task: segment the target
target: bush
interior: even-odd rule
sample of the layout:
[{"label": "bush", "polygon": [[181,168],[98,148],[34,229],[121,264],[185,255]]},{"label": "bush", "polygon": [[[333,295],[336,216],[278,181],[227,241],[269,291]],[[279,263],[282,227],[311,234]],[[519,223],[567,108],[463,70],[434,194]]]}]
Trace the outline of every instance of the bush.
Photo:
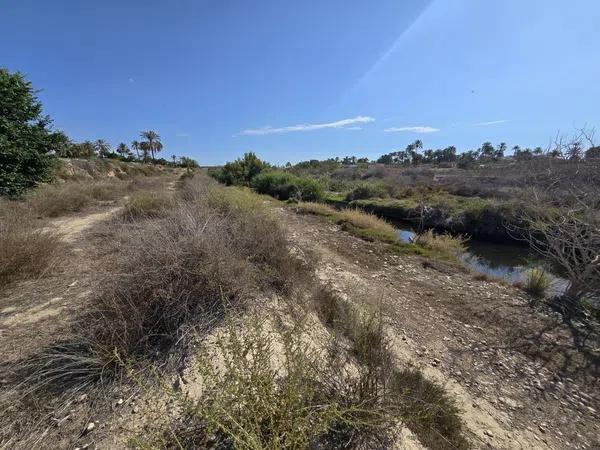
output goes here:
[{"label": "bush", "polygon": [[382,198],[389,197],[388,192],[385,186],[379,183],[364,183],[354,188],[354,189],[346,195],[346,200],[351,201],[359,199]]},{"label": "bush", "polygon": [[203,349],[200,354],[199,366],[204,385],[202,397],[197,402],[179,396],[179,404],[185,412],[177,430],[168,430],[152,443],[147,443],[147,433],[141,442],[154,448],[210,448],[278,449],[333,448],[379,448],[394,435],[397,418],[373,397],[362,396],[359,379],[344,378],[344,371],[331,359],[323,361],[320,354],[307,348],[302,330],[295,328],[273,332],[266,331],[264,322],[253,319],[249,326],[229,324],[225,334],[217,337],[216,350]]},{"label": "bush", "polygon": [[245,153],[243,158],[225,164],[221,169],[211,172],[211,176],[217,179],[218,181],[227,185],[234,185],[249,186],[253,179],[264,170],[269,168],[268,164],[260,160],[252,151],[248,153]]},{"label": "bush", "polygon": [[[289,257],[288,245],[283,232],[276,222],[253,204],[232,199],[235,195],[223,187],[213,188],[209,195],[173,203],[159,218],[144,221],[135,226],[125,225],[116,244],[119,248],[103,289],[81,322],[84,328],[80,333],[92,353],[101,353],[108,368],[119,369],[118,361],[139,361],[161,350],[166,355],[177,342],[184,347],[192,329],[198,331],[213,324],[221,315],[225,305],[243,306],[244,302],[260,291],[287,291],[299,272],[295,260]],[[207,180],[202,177],[195,177],[185,182],[204,184]],[[188,195],[202,190],[188,188]]]},{"label": "bush", "polygon": [[164,214],[169,204],[169,199],[163,195],[156,193],[151,193],[143,192],[134,195],[129,198],[121,213],[124,218],[129,220],[154,217],[158,217]]},{"label": "bush", "polygon": [[0,201],[0,288],[16,280],[40,276],[50,267],[64,248],[64,244],[60,240],[58,236],[48,231],[43,231],[36,226],[34,217],[22,204],[6,201]]},{"label": "bush", "polygon": [[286,172],[264,172],[254,178],[252,182],[252,186],[258,193],[270,195],[281,200],[287,200],[291,198],[301,201],[318,201],[323,197],[324,189],[323,185],[319,181],[308,178],[302,178]]}]

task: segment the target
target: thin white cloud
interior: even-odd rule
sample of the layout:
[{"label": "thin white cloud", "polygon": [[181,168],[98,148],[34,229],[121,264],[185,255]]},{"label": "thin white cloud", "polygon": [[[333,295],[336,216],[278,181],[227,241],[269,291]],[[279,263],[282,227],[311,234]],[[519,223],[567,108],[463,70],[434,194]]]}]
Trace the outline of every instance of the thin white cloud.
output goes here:
[{"label": "thin white cloud", "polygon": [[315,124],[301,124],[290,126],[276,128],[269,126],[256,129],[247,129],[240,132],[239,135],[255,135],[253,136],[264,135],[304,131],[311,131],[325,129],[356,129],[356,127],[350,127],[350,125],[374,122],[374,118],[367,116],[356,116],[358,117],[340,120],[334,122]]},{"label": "thin white cloud", "polygon": [[128,79],[129,83],[134,83],[135,81],[135,79],[134,78],[130,78]]},{"label": "thin white cloud", "polygon": [[471,124],[471,126],[487,126],[505,123],[510,122],[510,120],[496,120],[494,121],[483,122],[475,123]]},{"label": "thin white cloud", "polygon": [[189,134],[187,133],[176,133],[175,136],[178,137],[189,137]]},{"label": "thin white cloud", "polygon": [[383,131],[388,132],[409,132],[425,134],[428,133],[432,133],[440,131],[440,129],[429,126],[405,126],[401,127],[397,127],[387,128]]}]

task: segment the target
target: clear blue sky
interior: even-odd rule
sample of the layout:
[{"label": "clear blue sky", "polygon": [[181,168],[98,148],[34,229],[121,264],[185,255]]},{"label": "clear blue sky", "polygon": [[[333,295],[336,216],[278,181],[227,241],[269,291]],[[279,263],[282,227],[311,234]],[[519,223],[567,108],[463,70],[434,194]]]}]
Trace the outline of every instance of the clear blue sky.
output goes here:
[{"label": "clear blue sky", "polygon": [[247,0],[118,0],[91,1],[71,0],[0,0],[0,65],[23,72],[40,90],[46,113],[54,118],[56,126],[76,140],[104,138],[113,144],[134,140],[141,129],[154,129],[162,135],[166,155],[190,155],[203,164],[218,164],[252,150],[268,161],[278,162],[349,155],[374,157],[403,147],[418,138],[428,149],[454,144],[460,151],[477,147],[484,141],[544,147],[558,129],[569,131],[584,124],[600,127],[600,1],[528,0],[401,0],[314,0],[307,1]]}]

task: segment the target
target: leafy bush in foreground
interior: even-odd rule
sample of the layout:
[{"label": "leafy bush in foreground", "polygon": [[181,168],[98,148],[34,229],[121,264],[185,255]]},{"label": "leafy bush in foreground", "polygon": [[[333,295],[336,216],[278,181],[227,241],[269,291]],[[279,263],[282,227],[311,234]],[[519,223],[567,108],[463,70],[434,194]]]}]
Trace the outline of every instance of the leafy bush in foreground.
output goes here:
[{"label": "leafy bush in foreground", "polygon": [[42,106],[35,95],[35,91],[30,82],[26,81],[20,73],[11,73],[0,67],[0,196],[6,196],[13,197],[49,178],[54,159],[49,153],[50,150],[56,150],[67,144],[68,140],[64,134],[50,131],[51,120],[46,116],[42,116]]}]

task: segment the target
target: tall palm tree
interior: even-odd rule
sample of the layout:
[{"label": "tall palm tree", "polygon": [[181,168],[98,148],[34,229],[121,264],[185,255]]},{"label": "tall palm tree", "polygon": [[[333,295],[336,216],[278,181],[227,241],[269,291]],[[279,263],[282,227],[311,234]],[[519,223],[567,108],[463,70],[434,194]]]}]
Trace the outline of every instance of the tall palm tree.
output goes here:
[{"label": "tall palm tree", "polygon": [[100,157],[104,157],[108,156],[109,153],[110,155],[111,149],[110,144],[106,141],[102,139],[99,139],[94,142],[94,148]]},{"label": "tall palm tree", "polygon": [[136,156],[138,160],[139,158],[139,150],[141,149],[140,144],[141,143],[136,140],[133,140],[131,143],[131,148],[136,151]]},{"label": "tall palm tree", "polygon": [[[154,159],[154,155],[155,151],[159,151],[162,149],[162,145],[160,142],[160,136],[156,132],[152,130],[147,130],[149,131],[144,131],[140,133],[140,137],[145,138],[148,144],[148,149],[152,156],[153,161]],[[157,150],[159,144],[160,144],[160,148]]]}]

